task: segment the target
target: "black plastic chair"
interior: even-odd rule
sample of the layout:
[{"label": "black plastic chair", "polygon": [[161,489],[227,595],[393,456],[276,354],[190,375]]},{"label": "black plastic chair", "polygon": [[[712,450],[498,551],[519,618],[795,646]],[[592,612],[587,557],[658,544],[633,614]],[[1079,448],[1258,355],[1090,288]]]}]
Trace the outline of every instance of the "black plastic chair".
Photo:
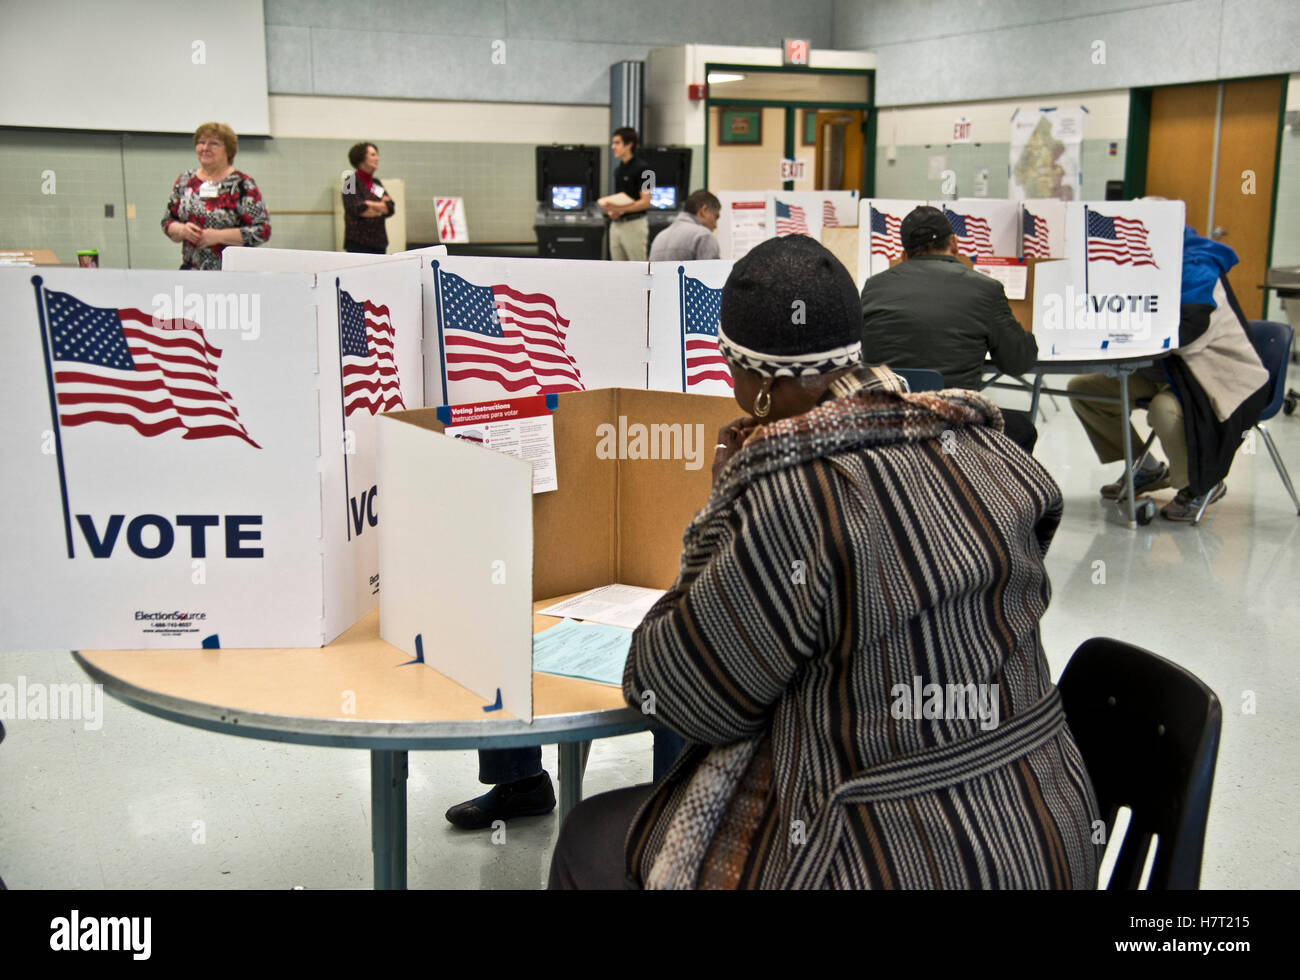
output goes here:
[{"label": "black plastic chair", "polygon": [[1222,714],[1219,700],[1209,687],[1183,667],[1141,648],[1110,638],[1094,638],[1083,643],[1075,652],[1058,683],[1069,725],[1091,778],[1108,835],[1113,834],[1119,807],[1129,807],[1131,818],[1108,884],[1108,889],[1138,889],[1153,835],[1158,838],[1148,888],[1155,891],[1198,888],[1206,824],[1219,745]]},{"label": "black plastic chair", "polygon": [[905,380],[909,391],[914,392],[941,390],[945,387],[943,375],[939,371],[931,369],[913,369],[890,367],[892,372]]}]

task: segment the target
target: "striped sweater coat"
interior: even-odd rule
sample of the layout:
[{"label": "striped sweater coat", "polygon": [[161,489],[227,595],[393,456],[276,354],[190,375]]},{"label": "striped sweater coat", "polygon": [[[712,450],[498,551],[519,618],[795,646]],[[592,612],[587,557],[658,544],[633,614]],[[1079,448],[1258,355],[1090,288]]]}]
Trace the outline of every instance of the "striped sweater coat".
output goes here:
[{"label": "striped sweater coat", "polygon": [[1062,513],[1060,489],[1042,467],[1001,433],[1001,414],[990,401],[971,391],[907,394],[871,389],[823,402],[807,413],[757,430],[727,464],[705,507],[685,532],[679,579],[636,630],[625,672],[624,695],[691,742],[633,821],[625,847],[629,878],[649,888],[1094,888],[1101,849],[1091,841],[1098,808],[1079,751],[1070,735],[1042,648],[1039,624],[1051,592],[1042,560]]}]

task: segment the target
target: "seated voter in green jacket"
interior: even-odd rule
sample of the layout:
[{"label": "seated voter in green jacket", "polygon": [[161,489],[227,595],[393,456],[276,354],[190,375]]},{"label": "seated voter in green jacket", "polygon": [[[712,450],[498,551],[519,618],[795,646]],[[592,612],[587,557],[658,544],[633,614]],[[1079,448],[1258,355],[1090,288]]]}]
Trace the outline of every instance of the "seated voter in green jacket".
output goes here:
[{"label": "seated voter in green jacket", "polygon": [[[900,234],[906,261],[868,278],[861,293],[863,361],[895,367],[938,370],[943,376],[945,387],[978,389],[986,354],[1000,371],[1013,375],[1023,374],[1037,362],[1037,344],[1032,334],[1023,329],[1012,314],[1001,284],[967,267],[958,257],[957,239],[941,210],[926,206],[915,208],[901,223]],[[1037,434],[1026,412],[1003,410],[1006,434],[1029,453],[1033,448]]]}]

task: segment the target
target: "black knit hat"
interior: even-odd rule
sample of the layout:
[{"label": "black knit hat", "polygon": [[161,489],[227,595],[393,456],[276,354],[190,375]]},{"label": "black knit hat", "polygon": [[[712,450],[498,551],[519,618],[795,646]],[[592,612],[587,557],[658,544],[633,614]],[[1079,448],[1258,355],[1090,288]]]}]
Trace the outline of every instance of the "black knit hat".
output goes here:
[{"label": "black knit hat", "polygon": [[807,235],[791,235],[765,240],[736,262],[722,292],[718,339],[721,352],[729,362],[768,377],[818,375],[861,362],[861,302],[851,275],[833,254]]},{"label": "black knit hat", "polygon": [[942,211],[931,206],[923,206],[916,208],[903,219],[900,228],[900,237],[904,250],[909,253],[948,238],[953,234],[952,226]]}]

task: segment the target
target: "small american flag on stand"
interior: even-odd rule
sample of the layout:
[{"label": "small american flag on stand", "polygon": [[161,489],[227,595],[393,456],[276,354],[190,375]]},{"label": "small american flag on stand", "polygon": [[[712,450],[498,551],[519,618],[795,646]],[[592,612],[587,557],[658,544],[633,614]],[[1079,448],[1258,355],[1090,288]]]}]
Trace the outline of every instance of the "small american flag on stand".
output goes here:
[{"label": "small american flag on stand", "polygon": [[1033,257],[1041,259],[1051,258],[1047,224],[1044,219],[1031,213],[1028,209],[1024,209],[1022,226],[1023,244],[1023,253],[1025,257]]},{"label": "small american flag on stand", "polygon": [[870,253],[883,256],[890,260],[903,257],[901,241],[901,220],[894,216],[870,207]]},{"label": "small american flag on stand", "polygon": [[729,388],[734,385],[731,373],[718,345],[718,329],[722,289],[708,287],[697,279],[683,275],[683,320],[682,324],[684,357],[685,388],[688,392],[692,386],[711,380],[725,381]]},{"label": "small american flag on stand", "polygon": [[1116,264],[1149,265],[1158,268],[1147,241],[1148,232],[1141,220],[1105,216],[1089,210],[1087,214],[1088,261],[1109,261]]},{"label": "small american flag on stand", "polygon": [[457,275],[438,270],[447,381],[482,379],[495,382],[508,392],[545,393],[584,390],[579,369],[566,347],[569,321],[561,316],[552,297],[545,294],[519,292],[508,285],[478,286]]},{"label": "small american flag on stand", "polygon": [[838,215],[834,202],[828,198],[824,198],[822,208],[822,221],[823,227],[839,227]]},{"label": "small american flag on stand", "polygon": [[805,212],[801,206],[785,203],[779,200],[775,200],[776,230],[777,235],[799,234],[808,235],[809,231]]},{"label": "small american flag on stand", "polygon": [[986,219],[953,211],[944,206],[943,211],[957,238],[959,251],[963,254],[985,255],[990,256],[994,255],[990,234],[990,227]]},{"label": "small american flag on stand", "polygon": [[234,436],[260,449],[242,424],[232,397],[217,385],[217,369],[222,352],[209,343],[200,324],[182,318],[159,320],[137,308],[96,308],[67,293],[41,288],[48,313],[52,374],[60,424],[67,427],[99,422],[128,426],[148,438],[176,429],[185,440]]},{"label": "small american flag on stand", "polygon": [[339,290],[344,416],[348,418],[357,408],[365,408],[372,416],[378,412],[404,408],[398,373],[394,356],[394,331],[388,306],[377,305],[368,300],[357,301],[345,290]]}]

